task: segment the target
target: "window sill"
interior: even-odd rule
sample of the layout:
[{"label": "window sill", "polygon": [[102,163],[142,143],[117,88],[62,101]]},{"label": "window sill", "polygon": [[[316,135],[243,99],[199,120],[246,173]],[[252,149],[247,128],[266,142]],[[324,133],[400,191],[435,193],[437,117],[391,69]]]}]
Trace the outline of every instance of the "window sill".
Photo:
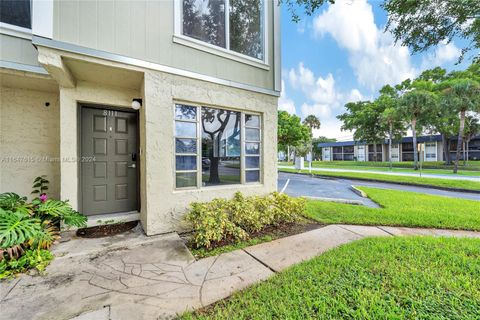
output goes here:
[{"label": "window sill", "polygon": [[217,190],[246,189],[254,187],[262,187],[264,184],[260,182],[247,182],[249,183],[239,184],[220,185],[208,186],[200,187],[176,188],[172,191],[175,193],[194,192],[200,192],[200,193],[213,191]]},{"label": "window sill", "polygon": [[181,35],[173,35],[173,42],[182,45],[213,54],[225,58],[229,59],[246,64],[259,68],[266,70],[270,70],[270,66],[266,63],[260,60],[246,56],[242,54],[231,51],[223,48],[217,47],[189,37]]},{"label": "window sill", "polygon": [[31,29],[29,29],[9,24],[0,22],[0,34],[2,34],[25,39],[32,40],[32,33]]}]

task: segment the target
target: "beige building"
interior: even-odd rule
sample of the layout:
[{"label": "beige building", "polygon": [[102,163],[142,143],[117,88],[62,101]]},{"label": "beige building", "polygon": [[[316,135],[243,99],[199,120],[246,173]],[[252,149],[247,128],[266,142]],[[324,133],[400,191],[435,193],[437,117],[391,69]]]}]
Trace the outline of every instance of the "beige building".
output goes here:
[{"label": "beige building", "polygon": [[115,221],[140,220],[147,234],[157,234],[181,229],[183,216],[191,201],[206,201],[216,197],[231,197],[237,190],[249,194],[263,194],[277,189],[276,144],[277,102],[280,91],[280,71],[279,8],[272,1],[251,0],[248,6],[237,0],[212,1],[204,0],[106,1],[21,0],[1,2],[0,41],[0,192],[30,193],[31,183],[36,176],[46,175],[51,182],[49,196],[70,200],[73,207],[88,216],[90,225]]}]

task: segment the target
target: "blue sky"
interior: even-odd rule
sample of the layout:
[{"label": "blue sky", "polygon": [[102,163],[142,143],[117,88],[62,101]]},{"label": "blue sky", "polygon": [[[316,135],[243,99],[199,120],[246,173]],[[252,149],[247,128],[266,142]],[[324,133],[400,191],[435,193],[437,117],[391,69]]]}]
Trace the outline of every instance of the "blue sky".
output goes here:
[{"label": "blue sky", "polygon": [[460,46],[455,42],[443,44],[428,52],[411,56],[408,49],[394,44],[391,34],[383,32],[387,17],[386,12],[380,7],[381,1],[353,0],[337,0],[336,4],[324,6],[311,17],[301,16],[301,22],[295,23],[291,21],[291,17],[285,6],[282,7],[282,79],[283,91],[279,103],[279,108],[298,115],[303,118],[309,114],[314,114],[321,120],[322,128],[314,132],[315,137],[319,135],[347,140],[352,137],[352,132],[340,132],[341,123],[334,117],[344,111],[343,105],[350,101],[367,100],[376,97],[378,91],[384,84],[396,84],[407,78],[414,77],[426,69],[440,65],[448,70],[465,68],[468,60],[460,65],[454,65],[460,54]]}]

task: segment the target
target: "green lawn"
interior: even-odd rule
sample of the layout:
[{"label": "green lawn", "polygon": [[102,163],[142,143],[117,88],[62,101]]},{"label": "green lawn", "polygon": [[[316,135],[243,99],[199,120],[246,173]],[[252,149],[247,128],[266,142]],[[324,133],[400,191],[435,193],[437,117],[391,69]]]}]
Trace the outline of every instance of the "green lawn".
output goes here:
[{"label": "green lawn", "polygon": [[[319,172],[312,172],[312,174],[320,176],[347,178],[367,180],[374,180],[397,183],[402,183],[422,185],[433,186],[447,188],[456,188],[472,190],[480,190],[480,182],[463,180],[458,180],[435,178],[418,177],[387,175],[371,173],[365,172],[366,173],[350,172],[332,172],[323,171]],[[292,169],[279,169],[279,171],[296,173],[300,170]],[[308,170],[302,170],[301,173],[308,173]]]},{"label": "green lawn", "polygon": [[369,238],[339,247],[311,260],[292,267],[264,282],[233,295],[230,299],[222,301],[211,307],[193,314],[183,314],[182,319],[394,319],[478,319],[480,312],[480,239],[464,239],[420,237]]},{"label": "green lawn", "polygon": [[429,227],[453,229],[480,230],[480,201],[450,198],[405,191],[379,189],[367,187],[357,187],[367,193],[370,199],[382,206],[382,208],[373,208],[322,201],[308,200],[305,215],[310,218],[319,222],[328,224],[337,223],[372,225],[382,225],[416,227]]},{"label": "green lawn", "polygon": [[[401,162],[393,163],[393,169],[390,171],[388,162],[370,162],[348,161],[315,161],[311,164],[313,168],[321,168],[346,169],[372,171],[379,171],[405,173],[419,173],[419,171],[413,170],[413,162]],[[422,172],[432,174],[444,174],[453,175],[453,166],[446,166],[441,162],[426,162],[422,164]],[[480,176],[480,161],[470,161],[467,167],[460,166],[457,175],[470,176]],[[292,166],[294,163],[283,162],[279,162],[279,165]],[[308,167],[308,162],[305,162],[305,167]]]}]

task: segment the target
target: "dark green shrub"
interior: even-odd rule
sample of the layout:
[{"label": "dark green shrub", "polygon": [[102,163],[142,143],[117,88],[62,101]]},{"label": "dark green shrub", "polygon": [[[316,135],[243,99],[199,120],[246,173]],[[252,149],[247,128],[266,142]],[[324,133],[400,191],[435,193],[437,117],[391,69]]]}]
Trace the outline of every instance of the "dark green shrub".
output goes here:
[{"label": "dark green shrub", "polygon": [[232,200],[219,199],[215,199],[209,202],[201,203],[196,202],[191,204],[191,209],[186,216],[186,220],[190,222],[193,228],[194,232],[193,240],[198,249],[200,247],[210,248],[213,243],[220,242],[225,240],[235,241],[247,239],[251,233],[258,232],[268,226],[274,225],[278,225],[297,221],[302,214],[305,208],[305,200],[302,198],[293,198],[286,195],[275,192],[265,196],[254,196],[246,197],[239,192],[237,192]]},{"label": "dark green shrub", "polygon": [[44,191],[48,190],[48,181],[43,176],[35,178],[32,193],[39,195],[27,203],[27,197],[22,197],[14,193],[0,193],[0,279],[30,268],[36,268],[41,272],[53,257],[48,250],[55,240],[59,239],[59,225],[82,227],[86,225],[86,217],[73,209],[67,201],[49,199]]}]

